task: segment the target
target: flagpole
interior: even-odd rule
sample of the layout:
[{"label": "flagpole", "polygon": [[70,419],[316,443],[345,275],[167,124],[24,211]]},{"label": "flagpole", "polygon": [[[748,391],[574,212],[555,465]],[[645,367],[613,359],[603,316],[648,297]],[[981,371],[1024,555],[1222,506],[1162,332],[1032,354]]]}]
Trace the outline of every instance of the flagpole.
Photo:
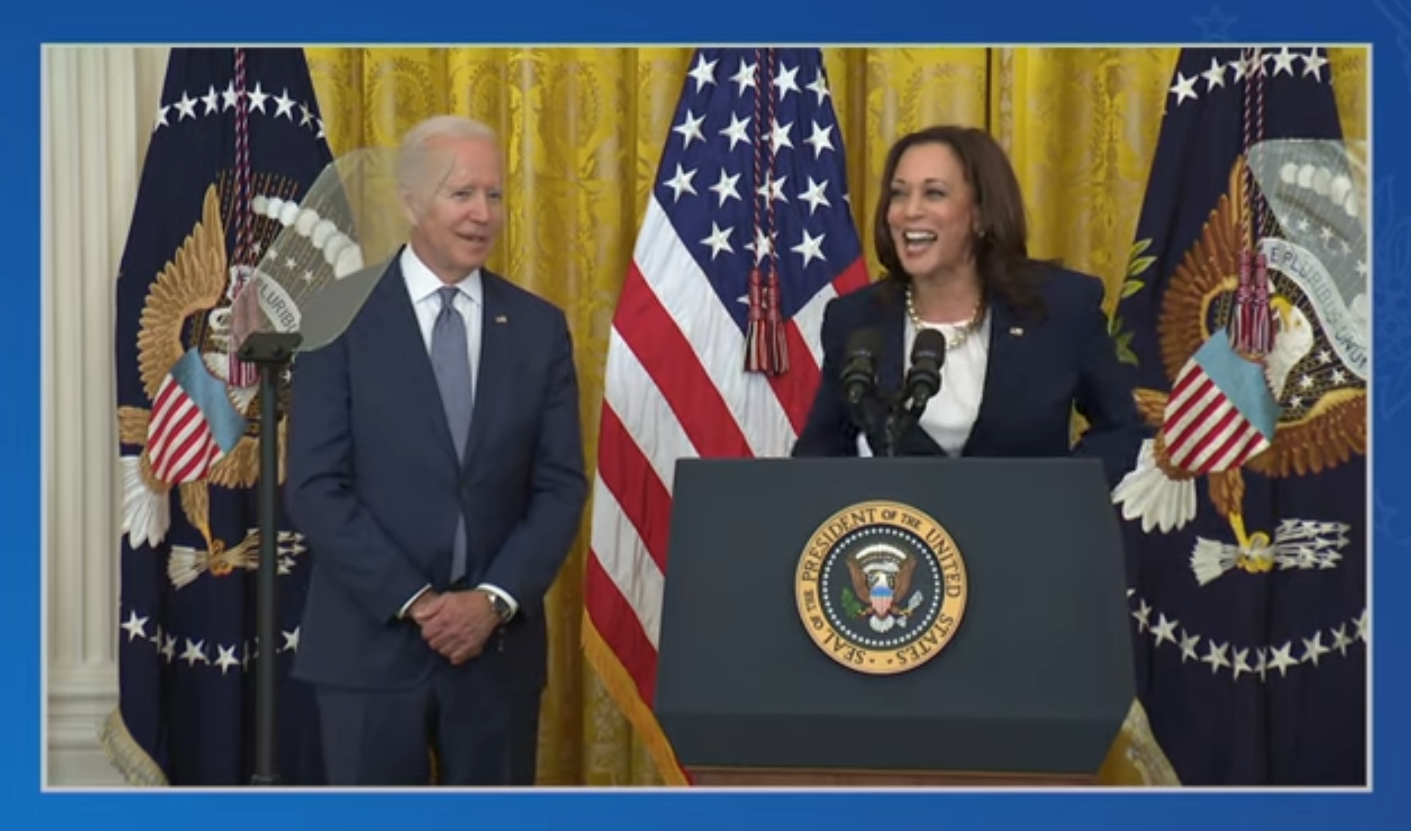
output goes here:
[{"label": "flagpole", "polygon": [[277,613],[278,573],[279,466],[278,423],[279,407],[278,380],[302,340],[298,333],[253,332],[244,339],[238,351],[240,359],[258,366],[260,378],[261,415],[260,424],[260,466],[258,496],[259,530],[259,554],[257,576],[257,621],[255,762],[251,785],[255,787],[272,787],[280,784],[277,761],[276,726],[278,627]]}]

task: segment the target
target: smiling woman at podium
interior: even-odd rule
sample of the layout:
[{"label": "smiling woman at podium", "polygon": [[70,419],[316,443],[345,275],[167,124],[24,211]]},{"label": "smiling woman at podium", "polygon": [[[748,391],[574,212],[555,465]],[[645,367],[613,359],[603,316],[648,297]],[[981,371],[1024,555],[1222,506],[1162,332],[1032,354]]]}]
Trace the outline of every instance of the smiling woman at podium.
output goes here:
[{"label": "smiling woman at podium", "polygon": [[[917,455],[1043,457],[1076,455],[1100,458],[1113,487],[1132,465],[1144,434],[1131,386],[1108,335],[1101,280],[1029,257],[1023,197],[1015,174],[1001,147],[983,130],[940,125],[902,137],[889,151],[881,181],[884,194],[874,217],[875,244],[885,275],[873,284],[830,301],[822,320],[823,377],[807,422],[791,454],[795,456]],[[1074,447],[1070,437],[1074,409],[1088,421],[1088,429]]]}]

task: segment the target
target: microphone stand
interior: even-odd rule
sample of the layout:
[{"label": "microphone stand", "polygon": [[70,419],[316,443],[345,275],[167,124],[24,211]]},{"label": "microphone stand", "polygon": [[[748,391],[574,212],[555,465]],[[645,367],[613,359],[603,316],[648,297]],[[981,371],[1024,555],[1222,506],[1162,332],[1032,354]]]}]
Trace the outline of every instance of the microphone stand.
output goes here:
[{"label": "microphone stand", "polygon": [[260,377],[261,418],[259,430],[260,448],[258,489],[259,539],[256,615],[257,623],[255,761],[251,787],[269,787],[281,784],[277,768],[276,738],[277,662],[278,530],[279,508],[278,381],[283,369],[291,360],[302,339],[298,333],[254,332],[246,336],[238,350],[239,359],[258,366]]},{"label": "microphone stand", "polygon": [[889,395],[885,400],[887,411],[884,427],[884,448],[886,457],[895,457],[902,436],[918,422],[928,399],[915,400],[913,396],[907,395],[904,391],[899,394]]}]

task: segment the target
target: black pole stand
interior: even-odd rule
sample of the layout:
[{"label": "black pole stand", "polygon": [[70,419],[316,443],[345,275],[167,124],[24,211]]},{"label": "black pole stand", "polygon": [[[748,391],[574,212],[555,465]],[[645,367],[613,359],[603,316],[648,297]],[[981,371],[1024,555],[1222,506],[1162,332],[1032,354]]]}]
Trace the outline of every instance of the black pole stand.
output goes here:
[{"label": "black pole stand", "polygon": [[302,340],[299,333],[256,332],[248,335],[238,350],[239,359],[259,367],[261,407],[258,502],[259,522],[259,555],[257,577],[257,622],[255,763],[251,786],[272,787],[280,784],[277,762],[276,724],[278,629],[278,582],[279,470],[280,448],[278,444],[279,378]]}]

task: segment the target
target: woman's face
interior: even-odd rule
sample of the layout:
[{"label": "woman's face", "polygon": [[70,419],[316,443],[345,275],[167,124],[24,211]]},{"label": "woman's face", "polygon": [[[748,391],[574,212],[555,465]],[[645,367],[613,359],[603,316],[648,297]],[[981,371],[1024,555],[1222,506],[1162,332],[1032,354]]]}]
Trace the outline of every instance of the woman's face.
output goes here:
[{"label": "woman's face", "polygon": [[973,261],[973,243],[979,220],[974,192],[954,151],[948,144],[931,142],[911,146],[900,156],[890,188],[887,222],[902,266],[912,278],[923,279],[946,273]]}]

